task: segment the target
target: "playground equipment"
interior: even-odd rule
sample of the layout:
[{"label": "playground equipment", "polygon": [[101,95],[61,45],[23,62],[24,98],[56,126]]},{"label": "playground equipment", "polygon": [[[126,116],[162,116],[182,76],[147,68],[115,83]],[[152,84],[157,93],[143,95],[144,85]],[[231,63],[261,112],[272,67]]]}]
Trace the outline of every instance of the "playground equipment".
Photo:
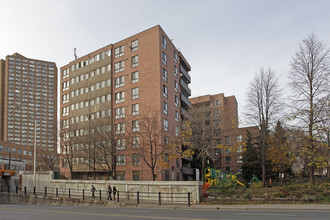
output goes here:
[{"label": "playground equipment", "polygon": [[229,173],[231,174],[223,173],[222,174],[221,169],[214,169],[210,167],[206,167],[208,168],[205,168],[204,176],[205,180],[205,187],[209,188],[210,186],[214,186],[218,184],[221,181],[230,181],[235,182],[240,185],[242,186],[246,186],[243,183],[238,180],[236,174]]}]

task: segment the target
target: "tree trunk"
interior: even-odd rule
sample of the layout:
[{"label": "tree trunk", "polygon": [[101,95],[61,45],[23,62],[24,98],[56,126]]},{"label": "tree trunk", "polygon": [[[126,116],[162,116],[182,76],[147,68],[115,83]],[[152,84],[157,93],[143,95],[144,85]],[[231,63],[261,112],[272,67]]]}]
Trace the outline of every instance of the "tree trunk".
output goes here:
[{"label": "tree trunk", "polygon": [[263,143],[262,156],[262,183],[263,187],[266,187],[266,153],[265,146]]},{"label": "tree trunk", "polygon": [[309,168],[309,174],[310,184],[313,185],[315,184],[314,173],[314,168],[315,167],[311,166]]},{"label": "tree trunk", "polygon": [[151,168],[152,173],[152,177],[153,181],[155,181],[155,177],[154,168]]}]

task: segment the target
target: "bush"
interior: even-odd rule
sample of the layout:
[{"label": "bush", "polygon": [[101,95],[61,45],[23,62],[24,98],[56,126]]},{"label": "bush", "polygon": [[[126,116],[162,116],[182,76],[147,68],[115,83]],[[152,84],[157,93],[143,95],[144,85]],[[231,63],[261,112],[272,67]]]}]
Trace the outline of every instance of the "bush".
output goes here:
[{"label": "bush", "polygon": [[310,202],[314,201],[317,201],[319,199],[314,195],[305,194],[300,198],[304,201]]},{"label": "bush", "polygon": [[243,199],[250,200],[252,199],[252,193],[249,191],[245,192],[243,195]]}]

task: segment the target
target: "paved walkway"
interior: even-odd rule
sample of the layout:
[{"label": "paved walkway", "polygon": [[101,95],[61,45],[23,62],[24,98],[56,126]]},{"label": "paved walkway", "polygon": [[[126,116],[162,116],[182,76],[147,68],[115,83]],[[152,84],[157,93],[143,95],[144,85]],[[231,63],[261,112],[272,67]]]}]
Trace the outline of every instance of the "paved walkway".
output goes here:
[{"label": "paved walkway", "polygon": [[310,210],[317,210],[330,211],[330,204],[253,204],[249,205],[192,205],[191,208],[198,209],[230,209],[259,210]]}]

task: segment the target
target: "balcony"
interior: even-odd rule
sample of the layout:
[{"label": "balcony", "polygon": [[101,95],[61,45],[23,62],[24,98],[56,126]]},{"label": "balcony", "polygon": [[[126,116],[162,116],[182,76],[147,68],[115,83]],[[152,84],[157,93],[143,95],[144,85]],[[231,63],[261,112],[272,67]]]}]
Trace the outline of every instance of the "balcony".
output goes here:
[{"label": "balcony", "polygon": [[187,110],[181,107],[181,115],[185,118],[189,118],[189,114]]},{"label": "balcony", "polygon": [[181,88],[183,88],[187,93],[189,97],[191,94],[191,90],[186,82],[181,78],[180,81]]},{"label": "balcony", "polygon": [[182,93],[181,93],[180,97],[182,102],[189,107],[191,107],[191,104],[188,98]]},{"label": "balcony", "polygon": [[187,79],[189,83],[191,82],[191,78],[190,74],[186,71],[182,65],[180,65],[180,72],[182,75],[183,76]]}]

